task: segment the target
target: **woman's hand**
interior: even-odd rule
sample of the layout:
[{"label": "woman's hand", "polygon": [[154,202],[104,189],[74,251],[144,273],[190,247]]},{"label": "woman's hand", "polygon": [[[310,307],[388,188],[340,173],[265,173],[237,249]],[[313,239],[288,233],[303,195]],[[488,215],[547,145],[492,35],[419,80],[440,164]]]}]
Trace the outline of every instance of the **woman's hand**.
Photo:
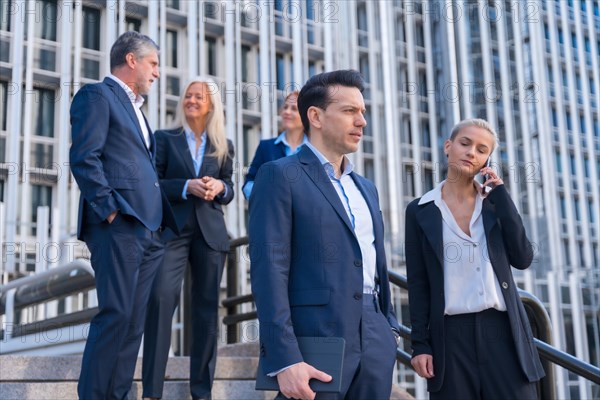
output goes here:
[{"label": "woman's hand", "polygon": [[220,179],[216,179],[212,177],[206,176],[201,179],[206,184],[206,193],[204,199],[208,201],[212,201],[215,197],[219,195],[225,191],[225,187],[224,183]]},{"label": "woman's hand", "polygon": [[491,188],[492,189],[496,187],[496,186],[503,185],[503,181],[491,167],[487,166],[480,170],[480,174],[485,177],[483,185],[485,188],[486,186]]},{"label": "woman's hand", "polygon": [[421,354],[416,356],[411,359],[411,364],[419,376],[423,377],[428,379],[434,377],[433,360],[432,355],[428,354]]}]

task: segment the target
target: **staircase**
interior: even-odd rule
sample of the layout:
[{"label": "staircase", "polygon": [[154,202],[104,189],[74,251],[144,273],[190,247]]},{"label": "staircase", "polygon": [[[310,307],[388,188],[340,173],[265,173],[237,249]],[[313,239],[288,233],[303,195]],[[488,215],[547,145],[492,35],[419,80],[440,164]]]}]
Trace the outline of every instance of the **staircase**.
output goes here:
[{"label": "staircase", "polygon": [[[42,400],[77,399],[77,384],[81,363],[81,356],[0,356],[0,400]],[[219,357],[217,361],[216,377],[211,397],[215,400],[259,400],[274,399],[275,392],[254,391],[254,379],[258,361],[256,355],[258,351],[256,343],[227,345],[219,349]],[[185,400],[190,399],[188,378],[189,374],[189,357],[173,357],[168,360],[163,396],[163,400]],[[142,390],[141,379],[141,357],[137,364],[132,388],[128,399],[141,399]],[[412,398],[396,386],[390,399],[399,400],[407,400]]]}]

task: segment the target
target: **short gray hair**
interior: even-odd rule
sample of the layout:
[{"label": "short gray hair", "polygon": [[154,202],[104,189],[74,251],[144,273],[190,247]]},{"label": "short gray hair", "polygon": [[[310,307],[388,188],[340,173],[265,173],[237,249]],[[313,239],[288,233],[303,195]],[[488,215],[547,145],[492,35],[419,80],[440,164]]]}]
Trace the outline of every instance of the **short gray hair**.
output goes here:
[{"label": "short gray hair", "polygon": [[457,135],[462,129],[474,126],[486,130],[493,136],[494,140],[492,151],[493,152],[499,143],[498,136],[496,132],[489,122],[483,119],[474,118],[472,119],[465,119],[457,123],[452,129],[449,140],[453,141]]},{"label": "short gray hair", "polygon": [[134,31],[130,31],[122,34],[115,42],[111,48],[110,55],[110,70],[113,71],[118,67],[126,63],[126,55],[132,52],[137,59],[144,57],[151,50],[159,51],[159,46],[149,37]]}]

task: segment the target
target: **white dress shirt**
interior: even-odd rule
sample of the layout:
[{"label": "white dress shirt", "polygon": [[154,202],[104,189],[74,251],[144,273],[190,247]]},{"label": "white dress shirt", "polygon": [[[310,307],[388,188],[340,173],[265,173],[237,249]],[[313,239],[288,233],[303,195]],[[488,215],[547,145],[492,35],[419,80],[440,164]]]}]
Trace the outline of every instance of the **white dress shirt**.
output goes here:
[{"label": "white dress shirt", "polygon": [[[481,194],[480,187],[478,187],[475,207],[469,224],[470,236],[465,233],[458,225],[452,213],[442,197],[442,188],[446,181],[442,181],[438,186],[424,195],[418,203],[422,204],[431,201],[439,208],[442,216],[443,250],[444,289],[445,297],[445,315],[452,315],[477,312],[492,308],[502,311],[506,311],[506,307],[500,286],[490,261],[482,217],[482,204],[484,198]],[[481,186],[478,182],[474,182],[475,186]]]},{"label": "white dress shirt", "polygon": [[118,83],[120,87],[124,89],[130,99],[137,117],[144,139],[147,148],[149,149],[151,143],[150,134],[144,117],[141,111],[141,108],[144,103],[144,98],[140,95],[136,96],[134,92],[130,89],[130,87],[117,77],[109,73],[108,77]]},{"label": "white dress shirt", "polygon": [[352,224],[362,254],[363,270],[363,292],[371,294],[375,288],[376,262],[376,253],[373,220],[367,204],[363,196],[350,175],[354,167],[348,158],[344,156],[344,169],[340,178],[336,177],[333,164],[326,159],[326,157],[307,141],[306,146],[312,150],[322,163],[328,176],[336,191]]}]

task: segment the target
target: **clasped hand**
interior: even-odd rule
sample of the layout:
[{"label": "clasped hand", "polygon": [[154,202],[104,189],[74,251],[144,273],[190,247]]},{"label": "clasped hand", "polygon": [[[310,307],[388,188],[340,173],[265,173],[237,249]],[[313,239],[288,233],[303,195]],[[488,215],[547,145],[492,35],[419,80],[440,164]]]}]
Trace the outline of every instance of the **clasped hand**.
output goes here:
[{"label": "clasped hand", "polygon": [[188,184],[187,191],[190,194],[207,201],[211,201],[225,190],[224,183],[220,180],[212,177],[206,176],[204,177],[195,179],[191,179]]}]

